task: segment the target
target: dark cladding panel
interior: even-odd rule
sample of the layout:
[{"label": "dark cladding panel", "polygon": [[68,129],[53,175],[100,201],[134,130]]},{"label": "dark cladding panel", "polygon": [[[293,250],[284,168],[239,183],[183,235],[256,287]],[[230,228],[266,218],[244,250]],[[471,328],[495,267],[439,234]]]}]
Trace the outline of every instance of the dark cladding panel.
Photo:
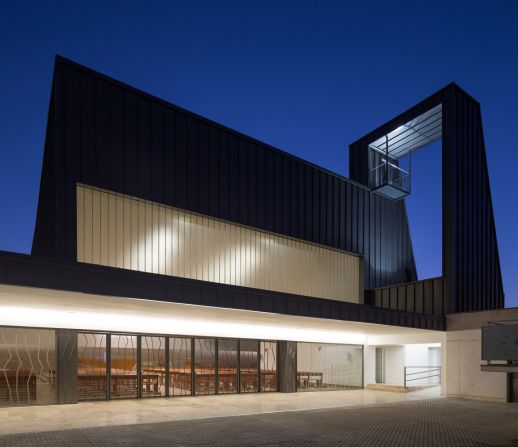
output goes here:
[{"label": "dark cladding panel", "polygon": [[174,182],[170,180],[175,171],[175,146],[174,148],[175,140],[175,115],[169,110],[164,110],[163,120],[164,128],[163,158],[164,162],[164,203],[170,203],[174,201]]},{"label": "dark cladding panel", "polygon": [[275,216],[281,220],[282,224],[279,230],[280,233],[285,234],[291,234],[290,210],[292,197],[290,195],[290,162],[289,158],[280,156],[279,159],[281,166],[280,172],[281,172],[280,192],[279,196],[282,204],[281,207],[281,213]]},{"label": "dark cladding panel", "polygon": [[481,118],[480,105],[460,89],[454,88],[449,91],[445,100],[448,105],[444,110],[443,119],[446,127],[443,145],[443,184],[443,197],[446,202],[443,212],[443,237],[445,293],[450,306],[447,310],[451,312],[461,312],[499,308],[504,306],[504,297],[490,189]]},{"label": "dark cladding panel", "polygon": [[220,216],[220,196],[221,196],[219,179],[220,177],[219,173],[220,167],[218,158],[219,148],[219,134],[218,130],[212,127],[207,127],[208,135],[207,168],[207,174],[208,178],[207,182],[208,188],[208,214],[215,216]]},{"label": "dark cladding panel", "polygon": [[231,168],[229,151],[228,146],[228,134],[217,129],[218,141],[218,154],[219,176],[218,180],[219,188],[219,218],[230,220],[230,205],[231,199],[230,188]]},{"label": "dark cladding panel", "polygon": [[198,168],[198,186],[199,190],[198,195],[199,199],[198,208],[199,212],[203,214],[210,214],[210,209],[209,204],[210,194],[209,181],[210,183],[209,170],[209,153],[210,149],[209,132],[209,127],[203,123],[198,123],[198,160],[197,164]]},{"label": "dark cladding panel", "polygon": [[138,132],[137,136],[138,148],[138,175],[137,179],[139,193],[138,197],[151,200],[152,194],[151,186],[152,180],[152,169],[150,143],[151,145],[151,127],[150,123],[151,113],[151,108],[152,104],[148,102],[143,98],[138,98],[137,102],[138,108],[138,117],[137,126]]},{"label": "dark cladding panel", "polygon": [[323,172],[319,172],[318,179],[319,207],[320,205],[319,222],[319,227],[318,240],[325,244],[326,241],[327,219],[328,217],[325,212],[327,208],[326,180],[326,176]]},{"label": "dark cladding panel", "polygon": [[187,171],[187,121],[185,116],[181,114],[175,114],[175,141],[174,145],[175,161],[175,167],[173,177],[168,180],[175,183],[174,203],[180,208],[187,208],[187,194],[188,196],[187,180],[188,176]]},{"label": "dark cladding panel", "polygon": [[299,209],[304,200],[303,197],[299,193],[303,186],[303,182],[301,178],[299,178],[299,163],[290,158],[290,196],[292,199],[290,202],[290,211],[291,233],[294,237],[301,238],[301,229],[302,221],[300,221]]},{"label": "dark cladding panel", "polygon": [[326,175],[325,189],[326,205],[326,231],[325,244],[332,246],[334,245],[333,231],[334,215],[337,210],[336,210],[334,206],[333,195],[334,194],[333,187],[333,177]]},{"label": "dark cladding panel", "polygon": [[268,210],[266,176],[266,153],[261,148],[254,144],[253,149],[255,153],[257,171],[256,174],[255,185],[257,192],[257,205],[256,226],[263,229],[267,227],[267,217]]},{"label": "dark cladding panel", "polygon": [[319,172],[316,170],[312,170],[312,178],[311,182],[312,186],[311,196],[312,196],[313,209],[311,214],[312,226],[312,240],[320,240],[320,187]]},{"label": "dark cladding panel", "polygon": [[307,179],[305,167],[301,164],[297,164],[296,166],[298,170],[298,188],[297,192],[299,205],[297,211],[297,220],[298,224],[297,237],[303,239],[307,238],[308,232],[308,227],[306,219],[306,209],[308,205],[307,200],[303,200],[306,194],[307,187],[306,182]]},{"label": "dark cladding panel", "polygon": [[199,164],[198,149],[199,135],[198,122],[191,117],[187,117],[187,137],[186,141],[187,163],[187,209],[194,210],[198,210],[200,201],[199,186]]},{"label": "dark cladding panel", "polygon": [[275,163],[275,153],[271,151],[264,151],[265,159],[265,178],[266,182],[265,186],[266,196],[266,216],[265,229],[269,231],[274,231],[276,205],[274,198],[275,198],[275,185],[274,181],[275,175],[274,169]]},{"label": "dark cladding panel", "polygon": [[[118,185],[118,179],[123,178],[123,190],[129,195],[136,196],[138,193],[138,183],[136,180],[138,177],[138,156],[139,152],[138,147],[138,128],[137,124],[139,119],[137,98],[136,97],[119,89],[121,92],[113,97],[118,100],[111,109],[113,115],[112,122],[116,125],[112,130],[112,165],[114,178]],[[119,123],[121,118],[124,119],[123,123]],[[119,156],[123,151],[124,157]]]},{"label": "dark cladding panel", "polygon": [[57,380],[58,402],[61,404],[69,404],[77,402],[77,384],[78,376],[77,372],[78,366],[78,360],[77,331],[72,330],[58,329],[56,335]]},{"label": "dark cladding panel", "polygon": [[234,135],[230,134],[228,137],[228,146],[229,178],[230,197],[229,204],[229,219],[236,222],[240,222],[240,197],[239,182],[240,178],[239,171],[240,162],[239,155],[239,141]]},{"label": "dark cladding panel", "polygon": [[[354,180],[368,186],[368,144],[438,105],[442,104],[442,192],[443,284],[441,291],[443,304],[449,303],[441,312],[462,312],[500,308],[504,306],[504,296],[486,156],[480,107],[479,103],[453,83],[441,90],[354,143],[350,145],[350,177]],[[413,261],[411,241],[410,237],[403,237],[400,243],[395,244],[395,267],[400,270],[406,264],[399,256]],[[408,234],[406,212],[403,208],[398,223],[390,224],[388,228],[393,232],[399,229]],[[405,282],[413,281],[415,267],[407,266],[411,271],[395,276],[407,276]],[[374,239],[374,243],[390,240],[383,235]],[[385,252],[378,254],[376,249],[376,261],[381,260]],[[375,282],[377,288],[385,282],[382,277],[381,283]],[[376,225],[382,225],[382,219],[378,219]],[[434,314],[439,311],[434,307]]]},{"label": "dark cladding panel", "polygon": [[151,193],[153,198],[161,198],[156,202],[163,203],[165,199],[164,194],[165,173],[164,170],[164,142],[165,132],[163,116],[163,108],[156,104],[152,104],[150,112],[150,122],[151,126],[150,133],[150,143],[149,148],[151,163]]},{"label": "dark cladding panel", "polygon": [[[129,106],[126,102],[126,94],[122,89],[118,88],[110,90],[110,102],[107,111],[107,119],[110,124],[106,130],[105,140],[102,144],[101,149],[104,149],[105,154],[103,156],[107,158],[107,163],[108,171],[112,183],[117,186],[116,190],[127,190],[129,195],[135,192],[130,187],[135,183],[127,180],[128,175],[125,168],[121,169],[121,165],[125,167],[135,164],[134,160],[128,161],[130,149],[133,156],[135,155],[134,139],[132,133],[136,128],[135,105]],[[131,117],[133,119],[131,128],[127,120]],[[106,178],[105,181],[111,181]]]},{"label": "dark cladding panel", "polygon": [[257,179],[259,168],[257,160],[257,153],[255,145],[248,143],[246,150],[248,157],[247,169],[248,173],[248,207],[247,205],[248,213],[248,225],[254,227],[258,227],[258,212],[259,208]]},{"label": "dark cladding panel", "polygon": [[314,226],[313,217],[314,213],[313,192],[313,174],[312,170],[309,170],[302,166],[305,174],[305,195],[304,193],[305,201],[304,211],[305,215],[304,224],[305,232],[303,238],[307,240],[312,240],[313,234],[313,224]]},{"label": "dark cladding panel", "polygon": [[[95,84],[95,94],[94,115],[98,117],[95,123],[94,161],[96,166],[98,166],[98,182],[103,183],[114,182],[119,179],[112,179],[111,165],[112,163],[111,154],[113,150],[110,146],[111,140],[110,135],[113,130],[113,124],[111,121],[110,111],[113,101],[111,101],[112,91],[106,83],[97,80]],[[118,153],[118,160],[124,160],[122,153]],[[74,111],[76,107],[71,107],[70,110]],[[119,175],[124,174],[121,169]],[[118,185],[123,182],[117,181]]]},{"label": "dark cladding panel", "polygon": [[[94,185],[97,181],[97,172],[95,156],[95,142],[96,130],[95,125],[96,115],[94,110],[95,104],[96,83],[94,78],[90,77],[79,77],[80,85],[80,99],[77,103],[73,104],[63,110],[56,104],[57,115],[62,116],[63,113],[69,117],[68,122],[63,128],[59,128],[59,122],[56,134],[66,134],[65,127],[72,125],[71,120],[78,116],[73,113],[71,109],[77,107],[81,109],[78,118],[80,121],[80,161],[81,165],[80,174],[83,182],[89,184],[91,181]],[[56,148],[57,154],[65,150],[65,147],[57,144]],[[61,95],[74,95],[74,92],[63,89]],[[68,147],[67,149],[73,152],[79,149]],[[73,71],[68,70],[64,72],[73,76]],[[56,85],[56,89],[59,93],[60,88]]]},{"label": "dark cladding panel", "polygon": [[[36,253],[71,260],[76,258],[75,225],[75,184],[81,183],[145,199],[337,248],[357,252],[364,255],[365,288],[403,282],[408,279],[402,272],[411,271],[410,279],[416,279],[411,251],[405,251],[398,265],[389,264],[387,251],[396,246],[410,246],[407,228],[401,231],[381,232],[381,228],[398,224],[402,206],[373,195],[363,187],[257,141],[171,105],[63,59],[57,58],[53,93],[48,128],[54,130],[47,139],[45,157],[45,171],[42,177],[42,191],[50,195],[40,199],[34,245]],[[50,227],[52,232],[66,237],[54,238],[52,246],[43,240]],[[56,185],[54,192],[49,191],[52,184]]]},{"label": "dark cladding panel", "polygon": [[[236,181],[236,193],[238,210],[237,215],[237,221],[246,225],[249,225],[249,208],[252,204],[249,204],[249,171],[248,148],[247,141],[240,139],[236,139],[236,144],[238,161],[237,170],[235,171]],[[252,169],[256,169],[255,165]]]}]

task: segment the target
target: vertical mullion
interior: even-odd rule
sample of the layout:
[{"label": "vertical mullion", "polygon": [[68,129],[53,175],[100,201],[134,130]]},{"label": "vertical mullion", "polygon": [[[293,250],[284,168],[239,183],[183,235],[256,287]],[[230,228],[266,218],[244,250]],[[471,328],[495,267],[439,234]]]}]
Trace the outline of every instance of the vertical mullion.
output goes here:
[{"label": "vertical mullion", "polygon": [[111,400],[111,334],[107,332],[106,337],[106,396],[107,400]]},{"label": "vertical mullion", "polygon": [[219,342],[218,338],[215,338],[215,357],[214,361],[215,365],[215,374],[214,378],[215,382],[215,395],[219,394],[219,357]]},{"label": "vertical mullion", "polygon": [[195,365],[195,357],[194,359],[195,353],[195,338],[191,338],[191,395],[194,396],[195,394],[196,379],[195,374],[195,369],[194,371]]},{"label": "vertical mullion", "polygon": [[137,398],[141,399],[142,383],[142,368],[141,341],[141,336],[137,334]]},{"label": "vertical mullion", "polygon": [[240,394],[241,392],[241,371],[240,364],[241,346],[241,341],[239,338],[237,341],[237,389],[237,393]]},{"label": "vertical mullion", "polygon": [[364,378],[365,372],[365,347],[366,346],[362,345],[362,382],[362,389],[364,389],[365,385],[365,376]]},{"label": "vertical mullion", "polygon": [[165,338],[165,353],[164,357],[165,379],[165,397],[169,397],[170,383],[170,367],[169,363],[170,359],[169,360],[170,339],[167,335]]},{"label": "vertical mullion", "polygon": [[261,341],[257,340],[257,384],[257,388],[256,392],[260,392],[261,391],[261,387],[260,378],[261,378],[260,371],[260,342]]},{"label": "vertical mullion", "polygon": [[279,343],[280,342],[276,341],[276,348],[275,346],[276,356],[275,360],[276,364],[276,392],[279,392]]}]

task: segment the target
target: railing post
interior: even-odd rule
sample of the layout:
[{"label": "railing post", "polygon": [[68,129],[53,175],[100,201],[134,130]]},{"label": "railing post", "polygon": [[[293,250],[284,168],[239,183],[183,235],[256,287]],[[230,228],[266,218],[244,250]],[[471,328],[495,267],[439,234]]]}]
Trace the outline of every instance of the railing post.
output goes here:
[{"label": "railing post", "polygon": [[407,367],[405,365],[404,370],[404,389],[408,388],[407,387],[406,382],[406,371]]}]

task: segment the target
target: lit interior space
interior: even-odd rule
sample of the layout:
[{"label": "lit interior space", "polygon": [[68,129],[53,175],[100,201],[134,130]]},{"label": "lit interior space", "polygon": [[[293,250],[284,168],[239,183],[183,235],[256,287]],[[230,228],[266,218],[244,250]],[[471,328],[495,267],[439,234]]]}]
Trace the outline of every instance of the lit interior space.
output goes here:
[{"label": "lit interior space", "polygon": [[[376,363],[371,361],[378,346],[386,345],[384,371],[398,370],[400,377],[404,368],[421,355],[417,346],[440,347],[444,332],[374,324],[303,317],[88,294],[27,287],[0,285],[0,359],[4,373],[0,383],[4,404],[55,403],[57,398],[56,388],[59,375],[71,374],[58,365],[60,356],[74,359],[72,380],[77,383],[77,401],[183,396],[213,394],[229,394],[278,391],[280,343],[292,343],[296,350],[296,391],[312,391],[361,389],[370,383],[375,383]],[[57,329],[73,332],[75,344],[61,347]],[[404,344],[410,341],[417,347],[413,350]]]}]

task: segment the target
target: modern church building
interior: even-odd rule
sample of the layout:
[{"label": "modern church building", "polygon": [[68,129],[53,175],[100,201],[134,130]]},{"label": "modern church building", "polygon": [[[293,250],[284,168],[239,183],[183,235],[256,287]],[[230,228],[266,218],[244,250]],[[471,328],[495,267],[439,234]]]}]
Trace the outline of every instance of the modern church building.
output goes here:
[{"label": "modern church building", "polygon": [[[504,318],[504,298],[479,103],[452,83],[350,145],[350,179],[334,173],[63,58],[57,56],[51,92],[35,230],[31,255],[0,252],[0,405],[59,403],[114,399],[165,398],[214,394],[356,389],[387,385],[406,389],[425,384],[440,384],[442,394],[502,401],[512,399],[512,372],[489,373],[481,370],[481,325]],[[438,139],[442,144],[442,277],[418,280],[404,199],[411,191],[410,155]]]}]

